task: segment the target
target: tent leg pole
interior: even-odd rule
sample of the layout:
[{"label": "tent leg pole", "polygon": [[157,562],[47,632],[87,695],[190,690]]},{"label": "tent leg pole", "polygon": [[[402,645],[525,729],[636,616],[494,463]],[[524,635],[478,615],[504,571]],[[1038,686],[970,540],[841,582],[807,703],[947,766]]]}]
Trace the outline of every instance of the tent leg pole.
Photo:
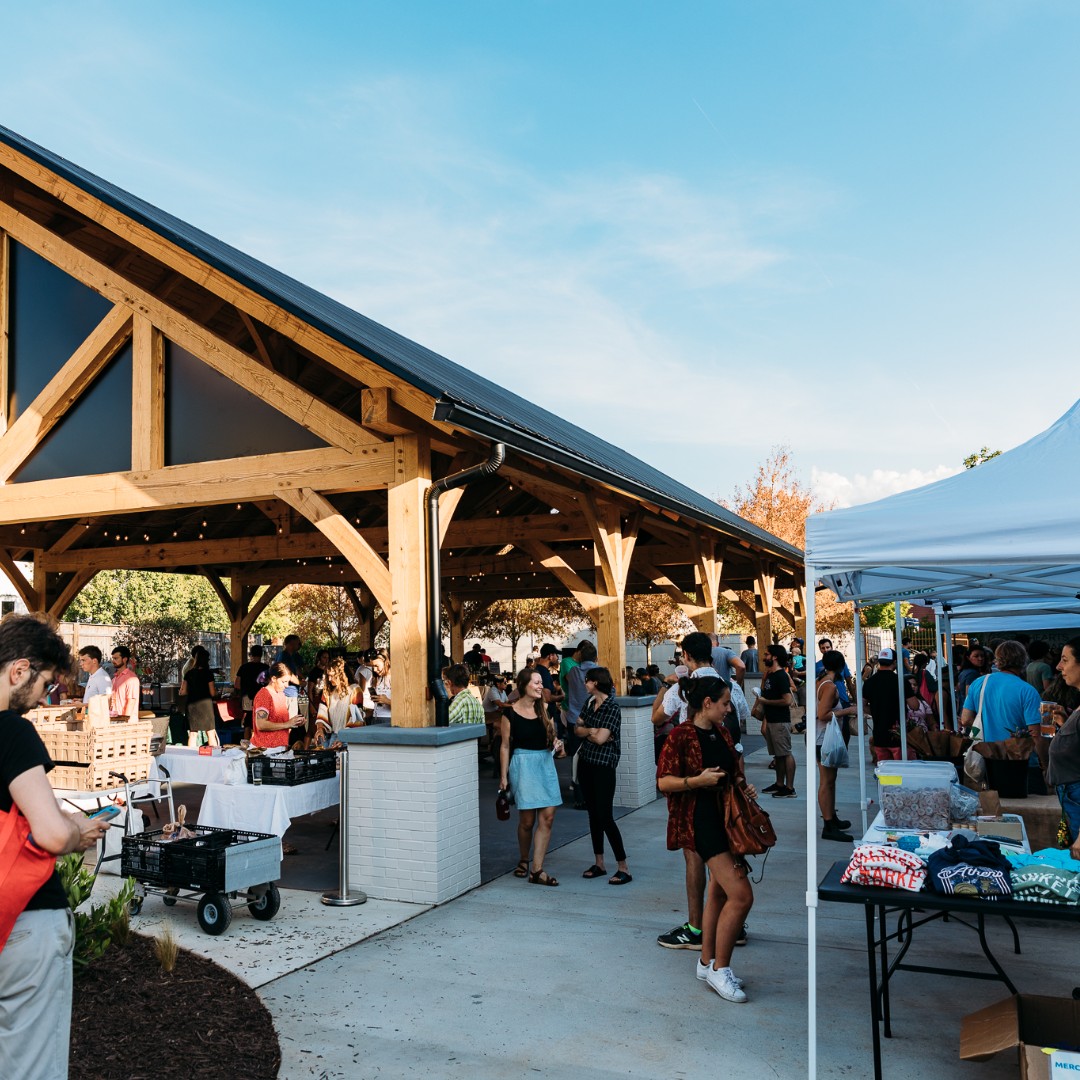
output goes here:
[{"label": "tent leg pole", "polygon": [[[813,735],[816,725],[816,708],[813,728],[809,721],[809,711],[816,699],[816,669],[812,652],[808,651],[808,660],[806,666],[806,699],[808,704],[806,720],[804,792],[806,803],[806,895],[808,942],[808,993],[808,1048],[807,1059],[809,1080],[817,1080],[817,1026],[816,969],[816,911],[818,903],[817,882],[817,821],[815,792],[817,788],[816,761],[812,748],[815,744]],[[816,637],[816,619],[815,590],[817,575],[812,565],[807,563],[805,569],[806,593],[806,640],[812,650]]]},{"label": "tent leg pole", "polygon": [[866,760],[865,751],[865,722],[863,700],[863,668],[865,664],[865,643],[861,626],[861,605],[857,602],[853,605],[854,615],[854,628],[856,701],[857,743],[859,758],[860,792],[860,804],[862,833],[864,837],[868,829],[867,815]]},{"label": "tent leg pole", "polygon": [[901,760],[907,760],[906,705],[905,682],[905,669],[903,660],[901,603],[898,599],[894,604],[895,618],[895,635],[894,653],[895,665],[898,676],[899,714],[899,725],[901,745]]},{"label": "tent leg pole", "polygon": [[939,658],[939,680],[943,688],[946,684],[945,679],[947,674],[947,682],[949,697],[949,714],[952,718],[951,728],[954,732],[959,730],[959,716],[956,710],[955,700],[956,696],[955,677],[952,664],[952,657],[953,639],[951,627],[951,619],[948,612],[944,612],[942,618],[944,654]]}]

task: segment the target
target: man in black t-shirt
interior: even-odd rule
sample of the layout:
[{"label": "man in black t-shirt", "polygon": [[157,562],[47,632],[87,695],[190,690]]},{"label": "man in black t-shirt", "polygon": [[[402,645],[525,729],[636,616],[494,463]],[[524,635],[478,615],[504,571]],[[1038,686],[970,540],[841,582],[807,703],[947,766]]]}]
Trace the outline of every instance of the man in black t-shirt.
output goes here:
[{"label": "man in black t-shirt", "polygon": [[249,661],[238,668],[234,681],[234,686],[239,689],[242,699],[244,738],[251,738],[253,699],[260,688],[265,684],[269,669],[267,664],[263,662],[264,650],[261,645],[252,645],[249,650]]},{"label": "man in black t-shirt", "polygon": [[761,686],[759,699],[764,706],[765,715],[764,732],[767,746],[774,759],[775,782],[763,790],[776,798],[793,798],[796,794],[794,786],[796,765],[791,743],[791,722],[790,707],[793,701],[792,685],[786,670],[788,663],[787,649],[778,644],[772,644],[760,650],[760,661],[764,675]]},{"label": "man in black t-shirt", "polygon": [[[71,1019],[72,953],[74,942],[74,920],[54,866],[44,865],[45,881],[29,899],[0,947],[0,1041],[0,1077],[67,1078]],[[72,659],[66,645],[44,621],[33,616],[9,616],[0,623],[0,813],[20,813],[37,847],[53,855],[90,850],[107,829],[109,824],[82,814],[69,815],[62,812],[45,774],[54,766],[35,728],[22,714],[39,704],[58,673],[69,671]]]},{"label": "man in black t-shirt", "polygon": [[894,650],[885,648],[878,653],[878,671],[863,683],[863,703],[872,715],[872,731],[871,744],[876,761],[900,759],[901,751],[899,726],[900,720],[899,689]]}]

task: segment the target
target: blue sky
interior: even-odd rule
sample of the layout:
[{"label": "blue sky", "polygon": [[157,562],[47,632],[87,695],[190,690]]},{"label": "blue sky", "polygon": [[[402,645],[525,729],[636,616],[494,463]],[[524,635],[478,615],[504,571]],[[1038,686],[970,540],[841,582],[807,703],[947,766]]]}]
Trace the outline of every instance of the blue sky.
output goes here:
[{"label": "blue sky", "polygon": [[190,3],[33,4],[5,13],[1,123],[603,436],[711,496],[728,497],[777,443],[789,443],[803,477],[825,498],[860,502],[945,475],[982,444],[1009,449],[1046,427],[1077,398],[1078,154],[1080,7],[1063,2],[718,2]]}]

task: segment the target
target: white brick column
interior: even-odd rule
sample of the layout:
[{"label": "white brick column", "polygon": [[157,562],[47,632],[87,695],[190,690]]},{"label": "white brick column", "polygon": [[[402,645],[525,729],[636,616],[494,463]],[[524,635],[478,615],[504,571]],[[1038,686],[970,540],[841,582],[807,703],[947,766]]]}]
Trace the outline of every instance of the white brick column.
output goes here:
[{"label": "white brick column", "polygon": [[479,812],[476,740],[484,733],[484,725],[459,725],[443,728],[397,728],[379,725],[345,730],[338,734],[348,745],[349,817],[341,826],[346,829],[349,847],[349,885],[377,898],[427,904],[443,903],[480,884]]},{"label": "white brick column", "polygon": [[651,721],[652,698],[647,696],[633,697],[617,697],[621,713],[621,754],[616,773],[615,805],[637,809],[657,799],[655,775],[656,771],[654,757],[654,727]]}]

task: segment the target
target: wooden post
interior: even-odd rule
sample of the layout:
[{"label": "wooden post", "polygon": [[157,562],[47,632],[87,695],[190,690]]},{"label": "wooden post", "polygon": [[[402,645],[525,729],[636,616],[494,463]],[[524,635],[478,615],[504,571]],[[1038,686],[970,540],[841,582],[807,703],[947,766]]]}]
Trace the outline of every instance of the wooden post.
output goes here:
[{"label": "wooden post", "polygon": [[10,275],[9,240],[6,232],[0,229],[0,435],[4,434],[8,428],[9,380],[9,349]]},{"label": "wooden post", "polygon": [[232,609],[228,611],[230,622],[230,662],[231,670],[228,674],[230,683],[238,668],[246,662],[246,652],[247,634],[244,624],[247,606],[244,586],[240,578],[239,568],[233,567],[230,577],[230,594],[232,602]]},{"label": "wooden post", "polygon": [[425,727],[434,725],[434,712],[426,684],[428,634],[427,627],[425,565],[425,519],[424,494],[431,481],[430,447],[427,435],[399,435],[394,438],[394,478],[388,490],[388,561],[391,595],[390,618],[392,680],[392,724],[398,727]]},{"label": "wooden post", "polygon": [[458,597],[452,594],[446,594],[446,606],[449,617],[449,639],[450,643],[449,654],[452,662],[459,663],[463,660],[465,651],[464,602]]},{"label": "wooden post", "polygon": [[623,597],[621,592],[613,596],[600,595],[595,597],[595,607],[589,612],[597,627],[597,642],[598,662],[607,667],[611,674],[618,694],[626,694],[625,683],[626,646]]},{"label": "wooden post", "polygon": [[758,562],[755,580],[755,624],[759,648],[769,645],[773,642],[772,614],[775,586],[775,571],[768,563]]}]

